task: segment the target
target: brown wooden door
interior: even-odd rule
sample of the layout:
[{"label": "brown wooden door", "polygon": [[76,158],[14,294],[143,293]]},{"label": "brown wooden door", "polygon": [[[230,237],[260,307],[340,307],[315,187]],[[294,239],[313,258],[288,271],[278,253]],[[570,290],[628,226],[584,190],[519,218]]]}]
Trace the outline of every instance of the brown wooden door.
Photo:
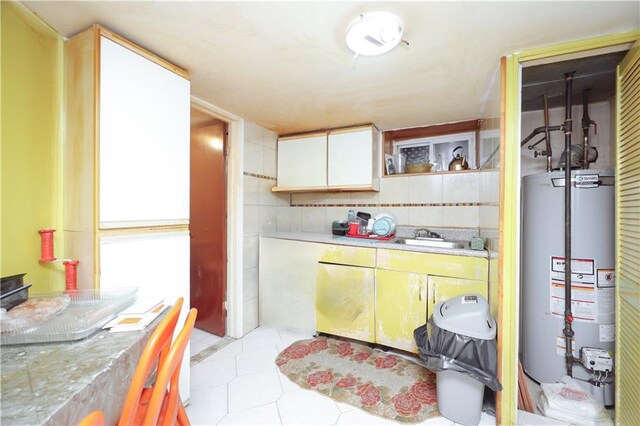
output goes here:
[{"label": "brown wooden door", "polygon": [[198,309],[196,328],[224,337],[226,330],[226,313],[224,306],[226,295],[226,176],[224,149],[226,141],[226,123],[215,119],[198,124],[191,125],[190,218],[191,250],[191,270],[190,274],[191,286],[191,306]]}]

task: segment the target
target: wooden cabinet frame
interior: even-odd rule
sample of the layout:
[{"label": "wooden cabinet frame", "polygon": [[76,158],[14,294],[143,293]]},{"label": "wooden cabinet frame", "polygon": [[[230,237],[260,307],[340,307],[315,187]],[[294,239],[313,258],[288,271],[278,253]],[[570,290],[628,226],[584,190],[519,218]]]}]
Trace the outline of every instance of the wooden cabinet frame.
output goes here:
[{"label": "wooden cabinet frame", "polygon": [[[188,72],[128,40],[99,25],[95,25],[73,36],[65,42],[64,51],[65,59],[64,63],[66,126],[66,136],[63,149],[64,162],[63,179],[64,194],[63,201],[63,228],[67,256],[81,261],[78,271],[79,288],[99,287],[100,264],[99,259],[99,234],[104,233],[116,234],[129,232],[121,229],[105,231],[99,229],[99,198],[100,76],[100,45],[102,36],[189,81]],[[169,225],[165,226],[135,228],[136,232],[148,232],[186,230],[188,225]]]},{"label": "wooden cabinet frame", "polygon": [[[394,150],[393,143],[403,141],[440,136],[450,135],[459,133],[476,132],[475,154],[476,164],[479,157],[479,137],[478,133],[481,128],[482,120],[478,119],[457,122],[420,127],[383,131],[382,143],[383,147],[381,155],[381,159],[384,165],[385,154],[392,155]],[[477,171],[478,165],[474,164],[474,170],[468,171]],[[388,175],[385,170],[384,177],[394,176],[396,175]],[[400,174],[396,176],[408,176],[407,174]],[[421,175],[416,173],[409,176]],[[449,173],[461,173],[458,171]],[[448,173],[445,171],[438,173]]]}]

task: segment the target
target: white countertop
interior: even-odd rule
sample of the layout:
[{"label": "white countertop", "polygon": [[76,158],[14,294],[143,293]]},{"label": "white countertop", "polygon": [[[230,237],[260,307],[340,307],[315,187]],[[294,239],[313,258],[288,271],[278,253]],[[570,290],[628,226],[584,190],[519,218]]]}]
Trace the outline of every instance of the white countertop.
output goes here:
[{"label": "white countertop", "polygon": [[276,232],[263,234],[262,237],[311,242],[349,246],[379,248],[406,251],[429,253],[445,254],[474,257],[488,258],[489,254],[487,250],[478,250],[430,247],[391,243],[388,241],[372,239],[355,238],[344,236],[337,236],[329,234],[317,233],[291,232]]}]

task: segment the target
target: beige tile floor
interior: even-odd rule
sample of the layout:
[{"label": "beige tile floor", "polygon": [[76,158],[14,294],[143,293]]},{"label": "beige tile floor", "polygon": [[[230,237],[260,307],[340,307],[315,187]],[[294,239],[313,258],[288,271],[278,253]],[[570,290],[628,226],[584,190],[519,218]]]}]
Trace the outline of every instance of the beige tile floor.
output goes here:
[{"label": "beige tile floor", "polygon": [[[302,389],[287,379],[276,367],[274,361],[278,353],[295,341],[312,337],[309,335],[281,329],[257,328],[241,339],[234,341],[205,359],[191,366],[191,398],[186,410],[193,425],[237,424],[278,425],[397,425],[401,423],[374,416],[348,404],[339,403],[314,391]],[[193,335],[191,344],[192,356],[221,339],[196,329]],[[451,420],[441,417],[426,420],[422,425],[456,425]],[[495,418],[482,413],[480,425],[495,425]]]}]

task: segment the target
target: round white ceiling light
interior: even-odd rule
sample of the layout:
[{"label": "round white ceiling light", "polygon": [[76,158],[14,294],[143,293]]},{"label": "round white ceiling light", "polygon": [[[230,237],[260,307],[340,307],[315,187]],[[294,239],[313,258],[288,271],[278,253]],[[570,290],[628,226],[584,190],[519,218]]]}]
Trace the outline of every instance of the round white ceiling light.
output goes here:
[{"label": "round white ceiling light", "polygon": [[403,30],[402,24],[397,16],[386,12],[371,12],[362,14],[350,23],[346,32],[346,45],[357,55],[370,56],[381,55],[391,50],[400,43]]}]

